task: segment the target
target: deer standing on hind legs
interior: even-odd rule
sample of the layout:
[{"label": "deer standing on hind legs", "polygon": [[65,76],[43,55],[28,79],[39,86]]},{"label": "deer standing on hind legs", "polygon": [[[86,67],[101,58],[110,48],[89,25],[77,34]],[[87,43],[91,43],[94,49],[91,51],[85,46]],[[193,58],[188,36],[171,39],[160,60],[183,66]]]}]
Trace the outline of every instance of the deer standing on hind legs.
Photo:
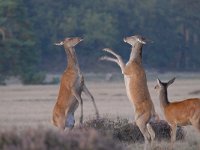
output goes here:
[{"label": "deer standing on hind legs", "polygon": [[57,101],[54,107],[53,112],[53,124],[64,131],[65,127],[69,128],[69,129],[73,128],[74,124],[75,124],[74,113],[80,103],[81,107],[81,111],[80,122],[81,124],[83,121],[83,101],[81,97],[81,93],[83,92],[91,98],[95,109],[97,118],[99,118],[99,113],[96,104],[92,95],[87,88],[84,81],[84,78],[80,70],[74,47],[80,42],[82,41],[82,39],[78,37],[73,37],[75,38],[65,38],[65,40],[60,42],[61,43],[55,43],[55,45],[64,45],[65,52],[67,53],[67,67],[62,76],[61,79],[60,87],[58,96]]},{"label": "deer standing on hind legs", "polygon": [[155,111],[153,103],[151,99],[147,85],[147,81],[145,71],[142,65],[142,48],[145,43],[146,45],[146,41],[145,38],[139,35],[135,35],[137,36],[133,36],[124,38],[124,41],[132,46],[129,60],[125,65],[121,57],[110,49],[107,48],[103,50],[111,54],[117,58],[114,58],[106,56],[100,58],[100,60],[104,60],[111,61],[116,63],[120,66],[122,73],[124,76],[125,84],[127,95],[133,106],[135,110],[135,121],[137,125],[142,133],[145,139],[145,144],[144,149],[147,149],[149,143],[154,140],[155,136],[155,133],[150,124],[149,125],[150,120],[154,119],[159,118]]},{"label": "deer standing on hind legs", "polygon": [[173,149],[173,145],[176,139],[176,133],[177,125],[181,126],[190,125],[194,126],[200,133],[200,100],[199,98],[195,98],[187,99],[182,101],[174,102],[169,102],[168,97],[167,88],[175,81],[175,77],[167,82],[161,82],[158,78],[157,80],[157,84],[155,87],[156,90],[158,90],[159,94],[160,105],[164,113],[164,115],[167,121],[171,127],[171,149]]}]

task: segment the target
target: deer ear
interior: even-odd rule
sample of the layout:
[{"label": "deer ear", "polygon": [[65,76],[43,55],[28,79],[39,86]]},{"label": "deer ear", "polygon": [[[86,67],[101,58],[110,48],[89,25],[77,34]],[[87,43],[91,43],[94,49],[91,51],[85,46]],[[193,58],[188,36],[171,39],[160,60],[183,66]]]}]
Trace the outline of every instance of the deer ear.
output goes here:
[{"label": "deer ear", "polygon": [[157,79],[157,84],[159,85],[163,84],[162,83],[158,77]]},{"label": "deer ear", "polygon": [[170,85],[175,81],[176,77],[172,78],[172,79],[168,81],[167,85],[169,86]]},{"label": "deer ear", "polygon": [[64,42],[62,41],[58,43],[55,43],[53,44],[59,46],[64,45]]}]

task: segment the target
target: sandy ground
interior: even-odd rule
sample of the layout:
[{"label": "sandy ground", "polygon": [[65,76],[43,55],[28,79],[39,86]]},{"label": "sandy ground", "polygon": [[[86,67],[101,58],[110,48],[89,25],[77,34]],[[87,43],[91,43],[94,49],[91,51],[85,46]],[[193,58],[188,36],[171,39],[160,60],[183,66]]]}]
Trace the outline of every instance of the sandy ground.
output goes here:
[{"label": "sandy ground", "polygon": [[[26,126],[49,125],[49,121],[51,120],[52,110],[56,100],[59,87],[59,85],[35,85],[27,86],[12,84],[13,85],[0,86],[0,127],[15,126]],[[89,89],[95,98],[98,107],[101,115],[104,116],[108,115],[114,117],[119,116],[129,118],[130,120],[134,120],[134,113],[133,108],[126,95],[125,87],[122,78],[121,80],[112,82],[100,81],[95,82],[93,81],[85,81]],[[200,79],[176,79],[173,85],[170,86],[169,91],[169,99],[172,101],[184,99],[192,97],[200,97]],[[149,90],[157,112],[163,118],[158,98],[158,93],[153,89],[157,81],[149,81],[148,84]],[[86,120],[89,117],[94,117],[94,111],[92,103],[89,97],[85,97],[84,93],[82,94],[84,101],[84,116]],[[75,115],[78,120],[80,113],[79,107]],[[190,93],[196,91],[196,93],[192,94]]]},{"label": "sandy ground", "polygon": [[[0,128],[8,128],[14,126],[21,127],[21,128],[29,126],[34,127],[39,125],[46,126],[53,128],[50,122],[52,114],[52,110],[56,100],[59,87],[59,85],[35,85],[27,86],[16,84],[12,84],[5,86],[0,86]],[[127,98],[124,83],[122,78],[114,81],[107,81],[101,80],[93,81],[87,81],[86,79],[86,84],[91,92],[95,98],[101,116],[105,116],[114,117],[119,116],[127,118],[131,121],[135,120],[134,119],[133,107]],[[171,85],[168,92],[170,101],[179,100],[188,98],[193,97],[200,97],[200,79],[196,78],[194,79],[182,78],[178,78],[173,85]],[[159,104],[158,95],[154,89],[156,82],[155,80],[150,80],[148,84],[151,96],[155,106],[155,108],[159,115],[163,118],[163,115]],[[95,116],[94,111],[91,100],[83,94],[84,104],[84,119],[88,119]],[[188,132],[189,138],[198,136],[196,130],[190,127],[186,127],[186,131]],[[75,115],[76,119],[76,123],[78,123],[80,112],[79,107]]]}]

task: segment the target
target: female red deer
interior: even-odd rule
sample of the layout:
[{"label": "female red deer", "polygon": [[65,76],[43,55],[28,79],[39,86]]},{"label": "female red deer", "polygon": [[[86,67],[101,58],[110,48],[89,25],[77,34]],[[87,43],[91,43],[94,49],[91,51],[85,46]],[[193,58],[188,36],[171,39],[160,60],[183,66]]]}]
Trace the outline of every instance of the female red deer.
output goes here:
[{"label": "female red deer", "polygon": [[106,56],[102,57],[101,60],[105,60],[110,61],[117,63],[120,67],[123,75],[124,75],[124,79],[126,88],[127,95],[133,106],[135,110],[135,121],[137,125],[142,133],[145,139],[145,145],[144,149],[147,149],[147,144],[154,140],[155,136],[155,132],[154,131],[149,123],[151,119],[158,118],[157,114],[155,112],[154,106],[150,96],[147,84],[146,74],[142,64],[142,48],[145,43],[146,45],[146,39],[139,35],[135,35],[137,36],[133,36],[124,38],[124,41],[132,46],[129,60],[125,65],[121,57],[110,49],[107,48],[103,50],[111,54],[117,58],[114,58]]},{"label": "female red deer", "polygon": [[82,39],[78,37],[73,37],[75,38],[65,38],[65,40],[55,44],[56,45],[63,45],[68,57],[67,60],[68,61],[66,70],[64,72],[61,78],[60,88],[56,104],[55,105],[53,111],[53,124],[59,128],[64,130],[66,126],[68,128],[73,128],[74,124],[75,124],[74,113],[80,102],[81,106],[81,110],[80,123],[82,123],[83,119],[83,101],[81,97],[81,93],[83,92],[91,98],[95,109],[97,118],[99,117],[99,113],[97,109],[96,104],[92,95],[87,88],[84,81],[84,78],[80,70],[74,47],[80,42],[82,41]]},{"label": "female red deer", "polygon": [[186,99],[181,101],[175,102],[169,102],[168,97],[167,88],[175,81],[175,77],[167,82],[161,82],[158,78],[157,80],[157,84],[155,87],[159,92],[160,105],[164,113],[164,115],[167,121],[171,127],[172,131],[171,132],[171,148],[173,148],[173,143],[175,142],[176,138],[176,133],[177,125],[181,126],[190,125],[194,126],[200,133],[200,99],[198,98],[194,98]]}]

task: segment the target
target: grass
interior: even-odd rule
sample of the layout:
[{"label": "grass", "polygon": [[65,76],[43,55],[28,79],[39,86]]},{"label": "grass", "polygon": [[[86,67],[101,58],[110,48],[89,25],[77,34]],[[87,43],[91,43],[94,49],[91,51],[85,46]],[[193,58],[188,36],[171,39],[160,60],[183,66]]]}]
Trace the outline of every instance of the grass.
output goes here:
[{"label": "grass", "polygon": [[0,134],[0,149],[3,150],[73,150],[107,150],[113,149],[118,150],[122,150],[126,148],[122,145],[113,140],[111,137],[107,136],[106,137],[97,132],[96,130],[92,129],[75,129],[72,131],[67,133],[49,129],[39,128],[30,128],[23,130],[19,131],[13,130],[15,129],[8,131],[1,131]]},{"label": "grass", "polygon": [[[52,115],[52,111],[58,93],[59,85],[38,85],[30,86],[14,85],[0,86],[0,137],[0,150],[27,150],[32,149],[37,150],[50,149],[50,146],[60,150],[61,150],[67,147],[75,146],[75,149],[80,149],[78,144],[83,145],[82,149],[107,149],[122,149],[138,150],[143,149],[143,138],[135,125],[129,122],[134,120],[134,113],[133,108],[127,98],[123,80],[120,82],[95,82],[87,82],[87,86],[95,98],[100,114],[103,118],[96,120],[91,117],[95,115],[95,112],[90,99],[83,94],[84,104],[84,123],[81,127],[78,122],[80,115],[80,109],[78,108],[75,114],[76,126],[70,133],[61,133],[55,129],[50,123]],[[199,90],[200,79],[187,79],[183,80],[179,79],[174,84],[169,90],[170,101],[175,101],[191,97],[200,97],[200,92],[194,92]],[[176,150],[193,150],[200,149],[200,134],[191,127],[179,128],[177,140],[174,146]],[[159,124],[153,124],[156,132],[156,145],[155,149],[164,149],[168,146],[170,127],[165,123],[159,122]],[[163,120],[164,118],[160,105],[157,94],[154,89],[155,81],[150,81],[148,84],[151,95],[156,111]],[[88,137],[92,137],[89,141],[87,141]],[[12,127],[16,125],[16,129]],[[94,142],[92,139],[94,136]],[[40,125],[43,127],[38,127]]]},{"label": "grass", "polygon": [[[143,143],[144,139],[141,133],[138,128],[135,124],[129,123],[128,119],[120,118],[119,117],[115,119],[106,118],[102,118],[97,120],[93,119],[86,121],[81,125],[77,125],[73,130],[66,132],[61,131],[54,129],[45,129],[44,127],[30,128],[23,129],[13,128],[5,131],[1,130],[0,133],[0,149],[3,150],[72,150],[70,149],[77,150],[109,150],[111,149],[116,150],[120,150],[131,149],[130,146],[131,144],[136,143],[134,146],[140,148],[142,145],[137,143]],[[153,127],[156,132],[156,137],[157,141],[165,141],[169,139],[169,135],[170,129],[166,122],[162,121],[156,123],[151,123]],[[185,135],[182,129],[180,128],[177,133],[178,140],[184,140]]]}]

